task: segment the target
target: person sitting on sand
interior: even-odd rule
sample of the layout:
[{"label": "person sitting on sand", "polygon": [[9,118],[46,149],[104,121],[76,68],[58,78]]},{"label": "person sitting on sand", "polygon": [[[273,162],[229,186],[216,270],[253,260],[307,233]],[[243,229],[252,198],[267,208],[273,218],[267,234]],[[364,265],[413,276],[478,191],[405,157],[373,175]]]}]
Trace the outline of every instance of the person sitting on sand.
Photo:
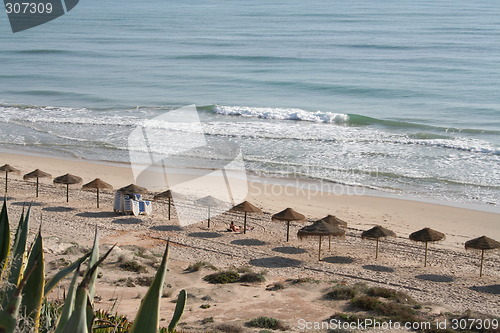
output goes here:
[{"label": "person sitting on sand", "polygon": [[240,227],[235,225],[234,222],[231,222],[229,227],[228,231],[234,232],[238,232],[240,231]]}]

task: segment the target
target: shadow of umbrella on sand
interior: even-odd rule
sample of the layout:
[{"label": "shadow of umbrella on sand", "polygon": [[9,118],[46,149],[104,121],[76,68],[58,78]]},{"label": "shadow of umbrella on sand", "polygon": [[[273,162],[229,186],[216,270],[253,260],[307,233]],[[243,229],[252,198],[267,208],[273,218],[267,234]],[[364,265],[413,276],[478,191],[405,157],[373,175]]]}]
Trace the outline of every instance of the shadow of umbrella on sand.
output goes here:
[{"label": "shadow of umbrella on sand", "polygon": [[171,190],[167,190],[165,191],[154,195],[154,200],[160,200],[167,199],[168,203],[168,220],[172,219],[171,218],[171,205],[174,195],[176,199],[182,199],[185,197],[184,196],[176,192],[174,194]]},{"label": "shadow of umbrella on sand", "polygon": [[[346,229],[347,229],[347,222],[344,221],[332,215],[328,215],[319,220],[322,220],[334,226],[339,227]],[[331,236],[329,236],[329,249],[331,249]]]},{"label": "shadow of umbrella on sand", "polygon": [[24,175],[23,178],[25,180],[36,178],[36,197],[40,196],[39,195],[39,178],[50,178],[52,177],[50,174],[40,170],[41,169],[35,169],[35,170],[31,172]]},{"label": "shadow of umbrella on sand", "polygon": [[83,189],[96,189],[97,191],[97,208],[99,208],[99,190],[102,189],[112,189],[113,187],[109,184],[105,182],[98,178],[97,178],[92,181],[82,186]]},{"label": "shadow of umbrella on sand", "polygon": [[409,235],[409,238],[413,241],[420,242],[424,242],[425,244],[425,248],[424,267],[426,267],[427,257],[428,247],[428,243],[430,242],[434,242],[442,240],[446,237],[445,236],[444,234],[438,231],[428,228],[424,228]]},{"label": "shadow of umbrella on sand", "polygon": [[375,259],[379,258],[378,257],[379,241],[380,238],[389,237],[395,237],[396,235],[394,232],[381,226],[376,226],[368,230],[362,232],[362,238],[367,239],[375,239],[376,241],[376,254]]},{"label": "shadow of umbrella on sand", "polygon": [[247,213],[255,213],[262,214],[262,210],[247,201],[245,201],[233,207],[231,210],[240,212],[244,212],[244,224],[243,233],[246,234],[247,218]]},{"label": "shadow of umbrella on sand", "polygon": [[57,177],[52,181],[56,184],[62,184],[66,185],[66,202],[69,202],[69,185],[78,184],[82,182],[82,178],[79,177],[68,173],[67,174]]},{"label": "shadow of umbrella on sand", "polygon": [[313,237],[318,236],[319,240],[318,261],[322,260],[321,259],[321,251],[322,237],[324,236],[345,237],[345,230],[339,227],[326,222],[323,220],[318,220],[311,225],[303,227],[298,231],[297,235],[300,240],[307,237]]},{"label": "shadow of umbrella on sand", "polygon": [[5,193],[7,193],[8,187],[8,175],[9,173],[13,173],[18,174],[20,171],[17,169],[13,167],[8,164],[6,164],[0,167],[0,171],[4,171],[5,173]]},{"label": "shadow of umbrella on sand", "polygon": [[210,195],[205,197],[195,200],[195,204],[201,206],[207,207],[208,209],[208,215],[207,219],[208,223],[208,228],[210,228],[210,209],[213,208],[218,207],[222,207],[226,206],[226,203]]},{"label": "shadow of umbrella on sand", "polygon": [[286,221],[287,223],[287,231],[286,240],[288,243],[289,239],[289,233],[290,221],[303,221],[305,220],[305,216],[297,212],[291,208],[286,208],[286,209],[280,212],[273,215],[272,218],[274,220]]},{"label": "shadow of umbrella on sand", "polygon": [[470,240],[465,243],[465,248],[468,249],[472,249],[481,250],[480,276],[481,277],[482,277],[484,256],[484,251],[489,250],[491,250],[500,248],[500,242],[497,241],[485,236],[484,236]]}]

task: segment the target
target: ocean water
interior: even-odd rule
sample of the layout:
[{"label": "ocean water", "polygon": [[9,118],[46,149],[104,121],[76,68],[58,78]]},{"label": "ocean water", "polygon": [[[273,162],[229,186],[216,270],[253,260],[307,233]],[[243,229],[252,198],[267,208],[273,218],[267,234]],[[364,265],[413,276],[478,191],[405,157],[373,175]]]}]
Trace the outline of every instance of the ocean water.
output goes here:
[{"label": "ocean water", "polygon": [[[147,120],[184,105],[197,105],[206,135],[217,140],[241,145],[247,171],[277,176],[299,176],[335,183],[355,185],[399,195],[464,203],[500,205],[500,5],[499,1],[296,1],[197,1],[187,0],[126,2],[110,1],[82,1],[71,12],[52,22],[20,33],[11,33],[6,16],[0,16],[0,148],[88,159],[126,162],[129,158],[127,141],[129,133],[139,125],[146,125],[150,131],[168,130],[189,133],[194,130],[180,121],[174,124]],[[168,152],[169,143],[157,149]]]}]

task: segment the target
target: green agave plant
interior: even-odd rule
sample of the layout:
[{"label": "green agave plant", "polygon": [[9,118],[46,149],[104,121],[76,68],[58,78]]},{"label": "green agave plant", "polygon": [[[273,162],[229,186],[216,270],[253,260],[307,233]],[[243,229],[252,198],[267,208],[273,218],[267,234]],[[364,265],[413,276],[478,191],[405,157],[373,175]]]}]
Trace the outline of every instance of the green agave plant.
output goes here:
[{"label": "green agave plant", "polygon": [[[166,247],[161,264],[149,289],[142,301],[134,322],[130,323],[125,317],[116,316],[112,318],[103,311],[94,312],[92,299],[95,293],[95,283],[98,267],[112,251],[114,246],[99,259],[99,239],[97,229],[95,234],[93,247],[91,251],[61,270],[48,280],[45,280],[45,265],[43,249],[43,238],[40,229],[30,249],[27,249],[28,239],[30,207],[24,215],[24,208],[11,247],[11,235],[6,202],[4,201],[0,216],[0,333],[28,332],[43,333],[105,333],[109,332],[140,333],[174,332],[184,310],[187,296],[185,290],[181,290],[172,319],[168,328],[159,329],[160,307],[160,300],[167,269],[169,242]],[[66,298],[62,305],[57,305],[45,298],[58,283],[71,274],[73,274]],[[88,266],[82,279],[78,283],[80,267],[88,259]]]}]

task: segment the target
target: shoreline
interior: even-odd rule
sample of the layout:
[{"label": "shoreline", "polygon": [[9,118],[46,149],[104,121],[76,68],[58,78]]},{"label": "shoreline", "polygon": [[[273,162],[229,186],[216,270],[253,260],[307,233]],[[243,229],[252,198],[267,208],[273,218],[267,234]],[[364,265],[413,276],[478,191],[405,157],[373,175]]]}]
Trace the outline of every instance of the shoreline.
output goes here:
[{"label": "shoreline", "polygon": [[[318,179],[302,178],[283,177],[268,175],[260,175],[256,172],[247,172],[247,179],[251,182],[260,183],[264,185],[274,185],[294,187],[300,189],[307,188],[306,191],[313,192],[324,192],[328,194],[370,197],[382,198],[415,202],[472,210],[489,213],[500,214],[500,206],[483,203],[464,202],[443,200],[423,197],[413,196],[407,193],[396,193],[375,189],[365,186],[357,186],[322,180]],[[22,151],[16,151],[6,148],[0,148],[0,157],[3,155],[13,156],[24,156],[27,158],[51,159],[71,163],[84,163],[90,165],[98,165],[115,167],[132,170],[130,163],[117,161],[103,160],[82,159],[52,154],[51,155],[42,153]],[[193,174],[209,170],[205,169],[198,170],[192,167],[189,171],[178,169],[180,174]],[[157,188],[150,192],[161,191],[165,189]],[[130,183],[134,183],[133,177],[130,177]]]},{"label": "shoreline", "polygon": [[[291,207],[305,215],[310,220],[317,220],[329,214],[334,215],[348,222],[349,226],[361,230],[377,225],[392,228],[398,236],[406,235],[421,228],[430,227],[445,233],[448,239],[444,245],[456,248],[463,248],[463,244],[466,240],[484,235],[500,240],[500,229],[498,225],[500,214],[496,212],[477,210],[461,207],[383,196],[337,194],[333,193],[311,191],[284,183],[276,179],[262,179],[256,181],[250,177],[250,181],[236,180],[238,187],[247,188],[245,199],[258,205],[265,211],[272,213]],[[21,175],[8,175],[11,179],[15,178],[22,179],[22,175],[37,168],[47,172],[54,177],[70,172],[83,178],[83,184],[99,177],[109,183],[116,189],[134,183],[133,172],[129,164],[115,164],[83,160],[61,159],[23,154],[1,153],[0,157],[3,161],[21,170]],[[196,196],[212,195],[222,199],[224,194],[208,179],[206,185],[211,192],[193,194]],[[52,180],[40,179],[40,185],[52,184]],[[164,188],[147,188],[150,192],[166,190]],[[311,184],[306,180],[298,179],[299,184]]]}]

